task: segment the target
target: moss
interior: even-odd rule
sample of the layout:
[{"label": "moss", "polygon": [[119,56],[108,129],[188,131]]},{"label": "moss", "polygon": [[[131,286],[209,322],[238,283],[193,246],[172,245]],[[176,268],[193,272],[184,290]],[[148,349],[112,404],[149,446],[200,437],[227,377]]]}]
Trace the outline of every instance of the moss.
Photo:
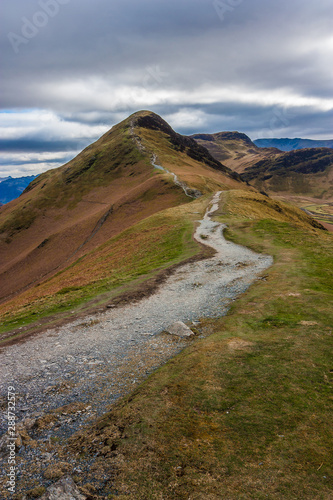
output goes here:
[{"label": "moss", "polygon": [[42,486],[38,486],[32,489],[27,492],[27,497],[30,498],[39,498],[46,492],[46,488]]}]

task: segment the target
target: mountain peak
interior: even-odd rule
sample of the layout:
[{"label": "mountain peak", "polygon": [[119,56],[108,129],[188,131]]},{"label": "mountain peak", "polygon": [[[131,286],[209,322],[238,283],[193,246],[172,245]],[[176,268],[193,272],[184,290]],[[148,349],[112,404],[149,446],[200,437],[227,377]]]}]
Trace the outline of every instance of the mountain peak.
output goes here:
[{"label": "mountain peak", "polygon": [[221,132],[217,134],[216,135],[226,140],[240,140],[242,141],[249,146],[256,148],[256,146],[252,141],[246,134],[236,131],[229,132],[227,131],[225,132]]},{"label": "mountain peak", "polygon": [[170,134],[175,133],[170,125],[163,119],[157,114],[150,111],[144,110],[135,113],[129,117],[131,124],[141,127],[153,130],[159,130],[166,133],[170,135]]},{"label": "mountain peak", "polygon": [[167,135],[169,141],[172,148],[179,152],[187,154],[191,158],[197,161],[204,163],[210,167],[223,172],[234,178],[238,178],[237,174],[234,173],[228,168],[213,157],[207,149],[199,144],[191,137],[182,135],[175,132],[172,128],[165,120],[155,113],[150,111],[139,111],[130,116],[128,119],[132,127],[136,127],[161,132]]}]

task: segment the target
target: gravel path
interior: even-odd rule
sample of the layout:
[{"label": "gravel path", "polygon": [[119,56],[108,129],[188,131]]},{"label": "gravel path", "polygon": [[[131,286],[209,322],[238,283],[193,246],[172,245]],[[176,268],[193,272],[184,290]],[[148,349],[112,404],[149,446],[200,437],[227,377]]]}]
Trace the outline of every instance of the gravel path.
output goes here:
[{"label": "gravel path", "polygon": [[[200,318],[221,316],[226,313],[231,302],[240,294],[266,269],[272,264],[272,257],[257,254],[245,248],[225,240],[223,236],[224,225],[211,221],[211,214],[217,209],[220,193],[216,193],[204,218],[200,223],[195,234],[197,240],[214,248],[217,252],[213,258],[184,265],[176,270],[154,295],[137,303],[109,310],[55,329],[40,334],[23,343],[4,348],[0,354],[0,393],[2,408],[6,408],[7,386],[14,386],[16,391],[16,413],[18,421],[41,419],[52,411],[57,415],[51,425],[40,426],[38,440],[46,442],[53,438],[61,439],[69,436],[87,422],[106,411],[112,403],[147,377],[149,373],[163,364],[193,340],[183,339],[163,333],[166,328],[176,321],[182,321],[190,325],[194,322],[200,330]],[[29,459],[43,460],[43,453],[37,450],[30,451]],[[6,431],[6,420],[2,418],[0,426],[0,435]],[[29,448],[22,448],[22,458]],[[60,411],[55,410],[65,405],[70,405]]]},{"label": "gravel path", "polygon": [[199,197],[203,194],[198,190],[193,189],[188,187],[184,182],[180,181],[176,174],[175,174],[164,167],[156,163],[157,159],[157,155],[153,154],[151,158],[151,163],[153,167],[166,173],[170,174],[173,178],[174,184],[180,187],[181,187],[186,195],[187,196],[194,199]]}]

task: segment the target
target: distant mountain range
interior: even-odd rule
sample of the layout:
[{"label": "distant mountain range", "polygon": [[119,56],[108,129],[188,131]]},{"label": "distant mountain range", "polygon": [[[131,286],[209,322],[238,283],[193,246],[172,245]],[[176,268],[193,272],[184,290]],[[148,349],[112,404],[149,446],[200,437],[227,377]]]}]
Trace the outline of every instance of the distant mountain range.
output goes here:
[{"label": "distant mountain range", "polygon": [[21,195],[26,188],[37,176],[29,176],[17,178],[12,178],[11,176],[6,178],[0,178],[0,206],[9,202],[15,199]]},{"label": "distant mountain range", "polygon": [[278,139],[274,138],[265,138],[263,139],[258,139],[253,141],[255,145],[261,148],[269,148],[274,147],[286,152],[289,151],[302,149],[307,148],[320,148],[324,147],[329,148],[333,148],[333,140],[315,140],[296,138],[292,139],[288,138],[282,138]]}]

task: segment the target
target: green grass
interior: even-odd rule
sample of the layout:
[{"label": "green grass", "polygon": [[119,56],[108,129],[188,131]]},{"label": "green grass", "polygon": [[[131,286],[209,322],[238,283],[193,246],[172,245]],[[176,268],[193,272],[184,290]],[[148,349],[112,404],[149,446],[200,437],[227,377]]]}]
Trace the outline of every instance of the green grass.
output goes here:
[{"label": "green grass", "polygon": [[312,216],[317,220],[331,224],[333,223],[333,205],[331,204],[325,203],[323,204],[315,204],[304,206],[305,209],[311,212]]},{"label": "green grass", "polygon": [[313,228],[302,219],[296,224],[279,220],[259,218],[257,201],[247,202],[246,217],[235,213],[240,199],[231,192],[223,209],[229,222],[228,238],[274,255],[274,264],[267,273],[266,281],[258,281],[232,306],[227,316],[217,320],[204,320],[204,332],[212,334],[205,339],[197,341],[155,373],[131,395],[123,400],[93,426],[72,439],[71,450],[85,457],[100,453],[96,461],[101,471],[112,464],[116,473],[101,492],[106,498],[135,499],[274,499],[328,499],[332,498],[332,376],[333,293],[332,284],[332,235]]}]

